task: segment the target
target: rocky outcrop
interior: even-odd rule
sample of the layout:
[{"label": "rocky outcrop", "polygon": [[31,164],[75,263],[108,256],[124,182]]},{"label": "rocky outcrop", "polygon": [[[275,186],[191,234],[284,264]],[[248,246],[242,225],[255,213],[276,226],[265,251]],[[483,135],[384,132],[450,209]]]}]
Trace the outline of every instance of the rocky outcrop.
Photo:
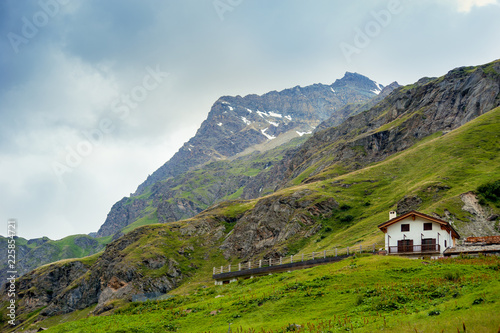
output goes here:
[{"label": "rocky outcrop", "polygon": [[114,204],[107,216],[105,223],[100,228],[97,234],[97,237],[103,237],[115,234],[117,232],[137,219],[146,215],[144,211],[148,204],[146,200],[136,198],[132,199],[125,197],[121,199],[121,200]]},{"label": "rocky outcrop", "polygon": [[413,210],[417,211],[422,203],[422,199],[419,197],[415,195],[416,196],[405,196],[402,200],[398,201],[396,210],[397,216],[402,215]]},{"label": "rocky outcrop", "polygon": [[[21,313],[27,313],[45,307],[40,313],[41,317],[67,313],[96,304],[95,314],[100,314],[113,308],[114,300],[131,300],[133,295],[150,293],[163,294],[177,287],[189,274],[180,267],[196,268],[192,261],[195,257],[199,261],[209,254],[214,245],[224,236],[225,227],[210,215],[184,225],[161,225],[139,228],[132,231],[108,245],[100,257],[61,261],[37,269],[19,278],[17,282],[21,291],[18,301]],[[171,252],[165,252],[165,245],[170,242],[175,242],[176,246]],[[191,240],[195,236],[196,241]]]},{"label": "rocky outcrop", "polygon": [[[21,276],[40,266],[63,259],[73,258],[77,258],[83,255],[90,255],[100,251],[105,247],[96,240],[84,234],[80,236],[72,236],[72,243],[65,243],[66,246],[59,245],[58,241],[53,241],[46,237],[22,241],[18,237],[16,244],[16,267],[17,275]],[[7,275],[7,257],[6,252],[0,268],[0,286],[5,283]],[[7,249],[7,239],[0,236],[0,245],[4,243]],[[60,242],[67,242],[64,239]],[[3,256],[0,253],[0,259]]]},{"label": "rocky outcrop", "polygon": [[321,226],[315,223],[315,217],[327,218],[339,205],[332,197],[320,202],[314,203],[314,199],[308,197],[312,191],[300,191],[288,196],[273,196],[261,199],[252,210],[238,221],[230,235],[226,238],[221,246],[226,258],[248,258],[264,252],[284,242],[294,236],[301,235],[308,238],[318,231]]},{"label": "rocky outcrop", "polygon": [[460,195],[460,198],[463,203],[462,210],[469,213],[469,221],[467,221],[460,226],[463,231],[463,236],[483,236],[500,235],[500,230],[496,228],[497,221],[500,220],[499,216],[496,216],[489,207],[480,205],[477,195],[473,192],[467,192]]}]

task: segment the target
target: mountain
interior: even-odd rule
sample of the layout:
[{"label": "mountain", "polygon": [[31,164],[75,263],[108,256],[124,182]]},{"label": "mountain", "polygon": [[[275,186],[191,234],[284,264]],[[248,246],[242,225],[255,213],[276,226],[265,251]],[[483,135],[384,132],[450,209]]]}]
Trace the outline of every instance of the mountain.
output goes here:
[{"label": "mountain", "polygon": [[[376,226],[387,219],[387,212],[394,209],[400,214],[413,209],[448,220],[463,237],[470,235],[500,234],[500,193],[496,193],[500,179],[500,60],[485,65],[455,69],[440,78],[422,79],[414,84],[396,89],[373,107],[345,120],[342,125],[317,132],[300,146],[284,152],[281,159],[266,169],[275,177],[265,178],[275,189],[267,195],[248,200],[234,200],[217,203],[191,218],[171,223],[147,225],[134,229],[107,245],[103,253],[82,259],[65,260],[41,267],[21,277],[17,282],[19,286],[18,303],[21,320],[41,320],[48,316],[68,313],[95,305],[94,314],[109,313],[133,300],[135,295],[160,295],[177,290],[196,293],[196,287],[211,282],[212,267],[254,260],[321,251],[335,247],[383,244],[383,235]],[[256,180],[250,180],[242,193]]]},{"label": "mountain", "polygon": [[421,139],[439,131],[447,132],[460,126],[480,115],[500,105],[500,89],[499,72],[500,63],[497,61],[483,66],[456,68],[440,78],[423,78],[414,84],[396,89],[378,104],[354,117],[348,118],[341,126],[329,128],[315,133],[313,137],[304,144],[297,153],[273,167],[274,171],[267,174],[258,175],[254,184],[266,184],[263,189],[260,185],[246,186],[242,198],[254,198],[257,192],[282,188],[302,182],[308,182],[341,174],[365,167],[371,163],[380,161],[395,153],[405,150]]},{"label": "mountain", "polygon": [[[335,123],[340,123],[355,111],[348,114],[338,112],[345,104],[366,102],[384,90],[383,86],[359,74],[347,72],[344,77],[330,85],[316,84],[305,87],[298,86],[278,92],[274,91],[262,95],[232,96],[221,97],[214,103],[207,117],[195,135],[168,161],[151,175],[140,185],[134,194],[115,203],[97,234],[98,237],[113,235],[119,237],[127,226],[159,222],[169,222],[191,217],[212,205],[228,198],[238,198],[240,193],[249,181],[257,174],[265,170],[276,161],[283,150],[265,155],[247,157],[253,153],[262,153],[285,144],[292,145],[300,144],[303,140],[290,141],[311,133],[321,122],[333,118]],[[234,163],[242,165],[252,163],[248,172],[236,173],[227,170],[235,170]],[[209,169],[213,170],[210,175],[206,174]]]},{"label": "mountain", "polygon": [[[55,241],[45,237],[28,240],[20,237],[16,237],[16,247],[17,253],[16,269],[19,276],[23,275],[40,266],[60,260],[72,258],[79,258],[94,254],[104,249],[105,245],[111,241],[111,237],[105,238],[95,238],[85,235],[72,235]],[[7,273],[8,269],[7,252],[0,254],[0,278],[1,284],[5,283],[9,274]],[[9,238],[0,236],[0,246],[7,248]]]}]

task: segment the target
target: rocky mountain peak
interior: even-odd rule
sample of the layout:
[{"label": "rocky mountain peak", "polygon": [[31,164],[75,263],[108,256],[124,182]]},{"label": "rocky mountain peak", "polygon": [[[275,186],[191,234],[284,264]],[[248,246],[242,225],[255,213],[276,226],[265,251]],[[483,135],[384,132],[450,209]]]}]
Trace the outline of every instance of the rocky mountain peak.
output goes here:
[{"label": "rocky mountain peak", "polygon": [[384,86],[372,80],[367,77],[357,73],[346,72],[343,78],[337,80],[330,86],[334,89],[346,88],[357,89],[371,92],[377,94],[381,92]]},{"label": "rocky mountain peak", "polygon": [[[145,180],[130,198],[124,198],[113,206],[97,236],[106,236],[114,234],[144,215],[144,209],[150,205],[161,210],[161,221],[169,221],[193,216],[208,205],[222,199],[221,195],[226,190],[207,194],[208,198],[199,198],[195,201],[186,200],[180,201],[171,199],[175,194],[171,190],[179,185],[174,179],[211,162],[244,156],[255,151],[266,151],[286,143],[295,138],[312,133],[320,123],[333,116],[339,121],[349,114],[336,114],[347,104],[365,102],[380,93],[382,86],[364,76],[354,73],[347,73],[344,77],[331,85],[315,84],[303,87],[298,86],[280,91],[272,91],[262,95],[251,94],[244,96],[222,96],[213,104],[207,117],[198,130],[194,137],[184,144],[174,156]],[[150,192],[151,196],[145,200],[134,200],[134,198]],[[200,201],[204,202],[201,208]],[[171,180],[167,185],[166,180]]]}]

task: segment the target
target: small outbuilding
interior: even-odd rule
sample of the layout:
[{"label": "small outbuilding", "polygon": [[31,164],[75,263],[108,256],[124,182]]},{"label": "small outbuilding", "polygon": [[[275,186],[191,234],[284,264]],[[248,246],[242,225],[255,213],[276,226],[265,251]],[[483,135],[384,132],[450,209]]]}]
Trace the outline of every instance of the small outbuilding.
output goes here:
[{"label": "small outbuilding", "polygon": [[379,225],[378,228],[385,233],[385,248],[388,255],[423,256],[442,256],[445,250],[449,247],[455,246],[456,240],[461,239],[459,235],[449,222],[415,211],[411,211],[400,216],[397,216],[396,212],[392,211],[389,214],[389,220]]}]

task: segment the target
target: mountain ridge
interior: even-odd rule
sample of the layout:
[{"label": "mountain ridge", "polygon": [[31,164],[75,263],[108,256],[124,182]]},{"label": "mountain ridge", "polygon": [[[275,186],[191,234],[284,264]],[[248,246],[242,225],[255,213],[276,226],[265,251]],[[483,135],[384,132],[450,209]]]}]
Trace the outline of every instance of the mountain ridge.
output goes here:
[{"label": "mountain ridge", "polygon": [[311,133],[323,121],[335,117],[338,124],[347,114],[336,114],[345,104],[364,102],[376,96],[384,87],[362,75],[347,72],[342,79],[337,79],[332,85],[316,84],[304,87],[297,86],[279,91],[271,91],[262,95],[251,94],[244,96],[222,96],[213,105],[206,119],[201,125],[194,137],[187,141],[173,157],[151,175],[142,183],[131,197],[122,199],[113,205],[104,223],[97,233],[98,237],[120,234],[120,230],[138,220],[147,216],[151,211],[159,210],[158,221],[163,222],[172,221],[193,216],[209,206],[238,190],[247,179],[234,179],[237,184],[231,184],[227,190],[232,192],[227,194],[225,189],[222,196],[208,193],[208,198],[199,197],[195,200],[183,197],[178,198],[172,190],[181,185],[174,179],[210,163],[238,156],[250,152],[260,145],[277,142],[281,145],[296,137]]}]

